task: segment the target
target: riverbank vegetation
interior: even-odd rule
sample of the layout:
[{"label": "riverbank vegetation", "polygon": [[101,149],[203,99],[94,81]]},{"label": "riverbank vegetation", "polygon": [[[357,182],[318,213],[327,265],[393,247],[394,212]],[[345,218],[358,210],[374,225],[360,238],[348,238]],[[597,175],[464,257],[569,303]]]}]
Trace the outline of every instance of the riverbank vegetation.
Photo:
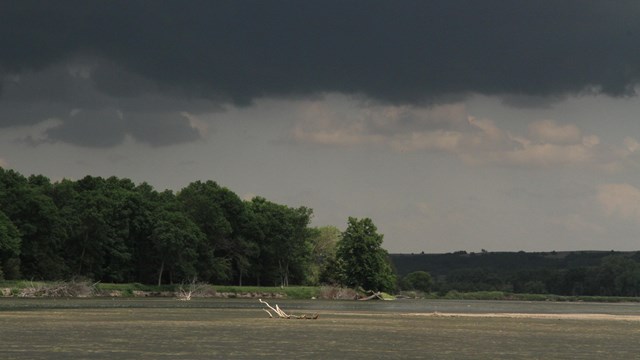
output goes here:
[{"label": "riverbank vegetation", "polygon": [[252,298],[250,297],[301,299],[329,299],[338,300],[355,299],[365,294],[349,288],[330,286],[290,286],[286,287],[274,286],[252,286],[214,285],[202,283],[148,285],[137,283],[95,283],[85,280],[59,281],[32,281],[18,280],[8,281],[0,281],[0,297],[22,297],[26,298],[51,297],[63,297],[67,298],[80,297],[163,297],[180,298],[187,292],[194,298],[218,297],[223,298]]},{"label": "riverbank vegetation", "polygon": [[[378,235],[371,220],[350,218],[345,237],[335,226],[311,227],[312,210],[304,206],[293,207],[276,203],[261,197],[244,200],[230,190],[212,181],[197,181],[174,193],[168,190],[157,191],[147,183],[135,184],[130,180],[114,177],[107,178],[88,176],[76,181],[64,179],[55,183],[43,176],[24,176],[14,171],[0,168],[0,279],[15,280],[54,281],[81,278],[98,283],[132,283],[164,285],[194,282],[228,285],[280,286],[321,284],[363,286],[373,290],[394,290],[395,279],[385,250],[381,247],[382,235]],[[349,243],[370,242],[365,252],[359,251],[357,255],[376,262],[373,267],[368,263],[354,262],[352,250],[342,251],[341,238],[347,238]]]},{"label": "riverbank vegetation", "polygon": [[[298,300],[318,299],[335,300],[352,300],[364,297],[369,293],[344,287],[326,286],[305,286],[271,287],[199,284],[147,285],[136,283],[117,284],[111,283],[92,283],[88,281],[60,281],[56,282],[48,281],[21,281],[0,281],[0,296],[4,297],[43,298],[47,297],[51,298],[60,297],[68,298],[79,297],[152,297],[180,298],[185,291],[193,291],[192,298],[282,298]],[[496,291],[485,291],[463,292],[452,290],[444,294],[440,294],[436,292],[424,292],[417,290],[398,291],[396,298],[382,292],[384,298],[388,300],[395,298],[402,299],[449,300],[480,300],[577,302],[601,302],[605,303],[640,302],[640,297],[600,296],[567,296],[547,294],[531,294]]]},{"label": "riverbank vegetation", "polygon": [[[516,252],[491,252],[469,253],[462,251],[448,254],[392,254],[391,258],[402,279],[407,279],[418,270],[428,272],[434,280],[428,290],[437,292],[441,297],[452,291],[460,293],[479,292],[495,292],[525,294],[541,294],[548,297],[552,295],[571,297],[636,297],[640,296],[640,252],[587,251],[534,253]],[[401,280],[400,287],[405,284]]]},{"label": "riverbank vegetation", "polygon": [[344,232],[333,226],[311,227],[312,210],[303,206],[295,207],[279,204],[261,197],[244,200],[230,190],[212,181],[196,181],[177,191],[158,191],[146,183],[136,184],[127,178],[87,176],[78,180],[65,179],[53,182],[41,175],[24,176],[14,171],[0,168],[0,280],[15,281],[27,279],[33,284],[85,279],[100,288],[125,284],[121,293],[127,295],[136,292],[174,293],[177,286],[196,283],[224,286],[243,286],[270,287],[302,292],[287,295],[298,299],[322,296],[317,289],[323,284],[333,293],[329,298],[348,298],[343,289],[414,293],[424,297],[455,298],[519,298],[525,294],[530,298],[571,299],[619,297],[636,298],[640,295],[640,252],[598,252],[588,251],[540,253],[468,252],[463,251],[447,254],[388,254],[382,246],[383,237],[370,219],[349,218]]}]

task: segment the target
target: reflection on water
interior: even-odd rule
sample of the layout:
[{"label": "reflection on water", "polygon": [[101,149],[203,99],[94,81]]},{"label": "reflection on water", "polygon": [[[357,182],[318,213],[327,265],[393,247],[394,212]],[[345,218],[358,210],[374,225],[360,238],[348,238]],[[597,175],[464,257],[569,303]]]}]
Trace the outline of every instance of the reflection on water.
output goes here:
[{"label": "reflection on water", "polygon": [[[335,311],[366,312],[429,313],[435,312],[448,313],[513,313],[588,314],[640,315],[640,303],[614,303],[552,302],[498,301],[442,300],[400,300],[390,301],[302,300],[270,299],[272,305],[278,303],[283,309],[310,312]],[[0,311],[57,308],[172,308],[259,309],[263,307],[256,299],[193,299],[187,302],[168,298],[129,298],[47,299],[0,298]]]}]

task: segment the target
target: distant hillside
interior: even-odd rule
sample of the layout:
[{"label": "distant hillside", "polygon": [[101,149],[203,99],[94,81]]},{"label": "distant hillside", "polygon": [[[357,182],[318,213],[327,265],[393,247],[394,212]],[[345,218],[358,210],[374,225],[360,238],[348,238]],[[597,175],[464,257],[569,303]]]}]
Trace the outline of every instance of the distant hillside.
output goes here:
[{"label": "distant hillside", "polygon": [[425,271],[431,274],[434,281],[432,290],[445,295],[451,291],[463,292],[478,291],[498,291],[518,293],[541,294],[640,297],[640,252],[588,251],[550,252],[529,253],[523,252],[495,252],[467,253],[463,251],[446,254],[393,254],[389,257],[401,277],[416,271]]},{"label": "distant hillside", "polygon": [[446,276],[452,272],[459,270],[480,269],[502,275],[516,273],[520,271],[531,270],[552,269],[556,270],[595,266],[599,265],[604,257],[611,255],[620,255],[634,258],[640,262],[640,252],[588,251],[546,252],[492,252],[470,253],[461,251],[452,253],[440,254],[391,254],[390,258],[398,274],[402,276],[415,271],[426,271],[436,278]]}]

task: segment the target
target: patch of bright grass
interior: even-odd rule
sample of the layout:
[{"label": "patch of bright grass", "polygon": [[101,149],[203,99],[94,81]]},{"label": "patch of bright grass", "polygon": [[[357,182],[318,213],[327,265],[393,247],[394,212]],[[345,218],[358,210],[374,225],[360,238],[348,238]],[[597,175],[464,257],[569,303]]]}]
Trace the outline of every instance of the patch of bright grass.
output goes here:
[{"label": "patch of bright grass", "polygon": [[127,293],[131,293],[134,291],[161,292],[171,292],[175,291],[179,288],[180,284],[166,285],[148,285],[137,283],[126,283],[122,284],[108,283],[99,283],[95,285],[98,290],[113,291],[121,291]]},{"label": "patch of bright grass", "polygon": [[37,281],[21,280],[3,280],[5,281],[0,281],[0,288],[25,289],[23,288],[26,288],[46,285],[48,283],[54,283],[52,282]]},{"label": "patch of bright grass", "polygon": [[603,296],[565,296],[549,294],[517,294],[498,291],[461,292],[453,290],[440,298],[444,299],[467,300],[506,300],[529,301],[546,301],[567,302],[571,301],[592,302],[607,302],[611,303],[616,302],[640,302],[640,297],[625,297]]},{"label": "patch of bright grass", "polygon": [[274,287],[243,286],[239,286],[213,285],[213,287],[217,292],[240,293],[272,293],[281,294],[292,299],[309,299],[313,297],[318,297],[320,293],[320,287],[304,286]]}]

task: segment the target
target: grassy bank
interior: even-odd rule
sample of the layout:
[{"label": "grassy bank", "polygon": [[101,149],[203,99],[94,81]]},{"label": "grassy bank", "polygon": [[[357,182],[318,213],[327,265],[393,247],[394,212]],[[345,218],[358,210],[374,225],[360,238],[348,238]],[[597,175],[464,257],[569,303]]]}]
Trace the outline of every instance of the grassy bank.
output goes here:
[{"label": "grassy bank", "polygon": [[408,297],[431,299],[469,300],[493,300],[516,301],[544,301],[567,302],[603,302],[607,303],[624,302],[640,302],[640,297],[625,297],[603,296],[565,296],[549,294],[519,294],[506,292],[496,291],[462,292],[454,291],[450,291],[443,295],[432,293],[427,294],[410,292],[404,294]]},{"label": "grassy bank", "polygon": [[236,293],[274,293],[281,294],[292,299],[309,299],[313,297],[319,297],[321,294],[321,287],[305,286],[275,287],[240,286],[214,286],[217,292]]},{"label": "grassy bank", "polygon": [[284,297],[294,299],[308,299],[321,296],[323,288],[307,286],[273,287],[239,286],[196,284],[150,285],[135,283],[118,284],[110,283],[92,283],[84,281],[72,282],[58,282],[26,281],[21,280],[17,281],[0,281],[1,296],[32,297],[77,297],[100,296],[120,296],[124,297],[143,296],[173,296],[184,291],[191,291],[197,296],[245,297],[250,296],[258,297],[262,296],[269,297]]},{"label": "grassy bank", "polygon": [[[19,280],[21,281],[0,281],[0,296],[11,297],[75,297],[108,296],[128,297],[153,296],[171,297],[177,296],[183,291],[193,291],[194,297],[203,296],[232,297],[274,297],[294,299],[309,299],[314,298],[337,299],[353,299],[357,293],[353,290],[330,287],[298,286],[278,287],[238,286],[197,284],[149,285],[134,283],[119,284],[107,283],[92,283],[84,281],[76,282],[48,282]],[[418,299],[479,300],[530,301],[581,302],[602,302],[606,303],[625,302],[640,302],[640,297],[584,296],[563,296],[548,294],[517,294],[506,292],[494,291],[466,292],[450,291],[444,294],[413,292],[402,292],[399,297]]]}]

